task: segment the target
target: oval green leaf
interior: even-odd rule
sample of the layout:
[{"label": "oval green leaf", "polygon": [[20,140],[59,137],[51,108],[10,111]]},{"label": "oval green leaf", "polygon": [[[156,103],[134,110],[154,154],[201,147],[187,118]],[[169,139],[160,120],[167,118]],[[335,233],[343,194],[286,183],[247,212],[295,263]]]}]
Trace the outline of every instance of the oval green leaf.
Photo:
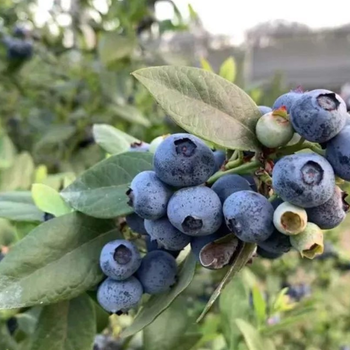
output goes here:
[{"label": "oval green leaf", "polygon": [[32,184],[32,195],[34,202],[38,208],[44,212],[52,214],[56,217],[67,214],[72,212],[72,208],[67,205],[67,204],[56,190],[44,184]]},{"label": "oval green leaf", "polygon": [[77,350],[92,349],[96,330],[94,308],[92,302],[88,296],[83,295],[74,299],[47,306],[43,309],[40,315],[37,329],[34,334],[30,350]]},{"label": "oval green leaf", "polygon": [[229,57],[229,58],[225,60],[222,64],[220,68],[219,75],[227,80],[231,82],[234,82],[236,77],[236,63],[233,57]]},{"label": "oval green leaf", "polygon": [[0,217],[15,221],[42,221],[44,213],[36,207],[32,198],[30,191],[15,191],[11,192],[4,192],[0,193]]},{"label": "oval green leaf", "polygon": [[260,114],[254,101],[241,89],[220,76],[202,69],[187,67],[165,66],[137,70],[133,74],[150,92],[165,111],[169,115],[174,119],[177,124],[187,131],[225,148],[243,150],[259,150],[260,146],[255,135],[255,127]]},{"label": "oval green leaf", "polygon": [[125,194],[132,179],[140,172],[146,170],[151,170],[153,166],[153,157],[151,153],[142,152],[130,152],[112,156],[100,162],[85,172],[70,185],[60,193],[64,200],[75,209],[88,215],[99,218],[113,218],[132,213],[132,208],[127,204],[128,198]]},{"label": "oval green leaf", "polygon": [[0,264],[0,309],[9,309],[49,304],[75,297],[98,284],[104,276],[99,267],[99,258],[102,247],[108,242],[119,237],[120,234],[112,220],[100,220],[77,213],[72,213],[51,220],[40,225],[26,236],[13,247]]},{"label": "oval green leaf", "polygon": [[178,280],[176,284],[169,292],[158,295],[152,296],[149,300],[141,309],[134,320],[133,324],[124,330],[121,334],[122,337],[127,337],[135,334],[150,324],[164,311],[168,308],[171,304],[188,286],[194,277],[196,262],[194,255],[190,253],[180,268],[178,276]]},{"label": "oval green leaf", "polygon": [[118,154],[123,153],[127,151],[132,143],[140,142],[139,140],[116,128],[110,125],[104,124],[94,124],[93,127],[93,135],[96,142],[103,149],[110,154]]}]

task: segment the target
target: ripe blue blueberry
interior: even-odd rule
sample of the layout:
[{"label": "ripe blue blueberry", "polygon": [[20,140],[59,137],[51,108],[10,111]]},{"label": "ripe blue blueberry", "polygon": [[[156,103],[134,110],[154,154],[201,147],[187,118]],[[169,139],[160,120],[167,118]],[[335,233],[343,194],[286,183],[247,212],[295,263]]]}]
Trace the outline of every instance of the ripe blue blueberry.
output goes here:
[{"label": "ripe blue blueberry", "polygon": [[166,138],[158,147],[154,155],[154,168],[157,175],[162,181],[172,186],[179,187],[195,186],[204,183],[213,174],[215,167],[215,161],[213,153],[207,145],[200,139],[190,134],[181,133],[179,134],[174,134]]},{"label": "ripe blue blueberry", "polygon": [[255,180],[254,176],[250,175],[242,175],[243,178],[247,180],[250,185],[251,190],[256,192],[258,191],[257,184]]},{"label": "ripe blue blueberry", "polygon": [[45,222],[55,218],[56,217],[52,214],[48,213],[44,213],[44,215],[43,219]]},{"label": "ripe blue blueberry", "polygon": [[322,205],[315,207],[307,209],[308,221],[314,223],[322,229],[331,229],[336,227],[344,220],[349,209],[349,204],[346,203],[344,199],[346,195],[337,185],[336,187],[334,193],[330,199]]},{"label": "ripe blue blueberry", "polygon": [[7,56],[9,60],[24,60],[29,59],[32,57],[33,53],[33,46],[31,41],[21,39],[17,38],[6,38],[4,41],[7,48]]},{"label": "ripe blue blueberry", "polygon": [[303,96],[303,92],[298,90],[294,90],[296,91],[291,91],[282,95],[279,97],[277,99],[274,103],[272,107],[273,111],[274,110],[278,109],[284,106],[289,114],[290,114],[292,106],[299,98]]},{"label": "ripe blue blueberry", "polygon": [[259,246],[257,248],[257,255],[263,258],[270,260],[273,260],[282,257],[283,253],[272,253],[265,250]]},{"label": "ripe blue blueberry", "polygon": [[296,132],[309,141],[320,143],[328,141],[338,134],[342,130],[345,125],[347,117],[347,112],[345,102],[336,94],[327,90],[314,90],[303,94],[293,105],[291,112],[291,121]]},{"label": "ripe blue blueberry", "polygon": [[226,156],[224,151],[218,150],[219,151],[214,151],[213,153],[215,161],[215,168],[213,172],[214,173],[220,170],[222,166],[223,166],[225,162]]},{"label": "ripe blue blueberry", "polygon": [[177,267],[176,263],[175,258],[168,253],[160,250],[156,250],[149,253],[142,259],[142,263],[140,267],[137,272],[137,276],[141,283],[143,287],[145,293],[151,294],[155,294],[162,293],[167,291],[175,284],[176,280]]},{"label": "ripe blue blueberry", "polygon": [[124,280],[134,274],[139,267],[141,263],[141,257],[139,252],[136,246],[132,242],[125,240],[116,240],[106,244],[103,248],[101,252],[100,259],[100,266],[105,275],[114,279],[115,280]]},{"label": "ripe blue blueberry", "polygon": [[155,240],[151,240],[150,236],[148,234],[146,237],[145,235],[145,240],[147,252],[156,251],[154,250],[159,250],[167,252],[172,255],[175,259],[179,256],[180,252],[181,251],[177,251],[167,250],[159,246],[157,241]]},{"label": "ripe blue blueberry", "polygon": [[265,106],[258,106],[259,112],[260,110],[261,116],[262,116],[268,113],[272,112],[272,108]]},{"label": "ripe blue blueberry", "polygon": [[148,152],[149,150],[150,145],[148,143],[142,142],[135,142],[130,145],[129,152]]},{"label": "ripe blue blueberry", "polygon": [[167,212],[169,220],[177,229],[186,234],[192,236],[203,236],[211,234],[218,230],[222,222],[222,205],[220,200],[216,193],[208,187],[198,186],[199,187],[184,188],[174,193],[169,202]]},{"label": "ripe blue blueberry", "polygon": [[335,179],[333,169],[326,159],[314,153],[301,153],[287,156],[281,159],[275,164],[272,175],[273,183],[273,189],[282,199],[302,208],[308,208],[318,206],[330,199],[334,192],[334,187]]},{"label": "ripe blue blueberry", "polygon": [[263,242],[259,243],[259,247],[260,247],[265,251],[272,253],[278,254],[282,254],[287,252],[291,249],[291,245],[290,240],[288,236],[281,233],[276,229],[275,229],[272,234],[268,239]]},{"label": "ripe blue blueberry", "polygon": [[350,125],[344,128],[340,133],[327,143],[326,150],[326,157],[332,166],[336,175],[345,180],[350,182]]},{"label": "ripe blue blueberry", "polygon": [[172,225],[168,219],[165,217],[160,219],[152,221],[150,220],[145,220],[145,227],[147,232],[151,238],[157,242],[159,247],[165,248],[167,250],[177,251],[181,250],[187,246],[191,242],[191,237],[181,232]]},{"label": "ripe blue blueberry", "polygon": [[223,211],[226,223],[231,232],[232,232],[240,239],[245,242],[258,243],[265,241],[274,232],[273,219],[274,210],[271,204],[265,197],[258,193],[251,191],[240,191],[234,193],[227,198],[223,206]]},{"label": "ripe blue blueberry", "polygon": [[143,289],[141,283],[134,277],[129,277],[128,279],[121,281],[116,281],[112,278],[108,278],[99,286],[97,294],[97,299],[99,303],[107,312],[111,313],[115,313],[119,315],[126,313],[132,308],[136,308],[141,299],[143,293]]},{"label": "ripe blue blueberry", "polygon": [[137,214],[134,213],[127,216],[126,217],[126,222],[129,227],[133,232],[143,235],[147,235],[147,232],[144,225],[144,219],[137,215]]},{"label": "ripe blue blueberry", "polygon": [[128,204],[133,207],[136,214],[145,219],[151,220],[155,220],[164,216],[166,212],[167,205],[172,193],[171,189],[161,181],[159,179],[153,171],[144,171],[135,176],[135,177],[132,181],[129,189],[126,194],[128,195],[129,199]]},{"label": "ripe blue blueberry", "polygon": [[219,197],[222,203],[233,193],[243,190],[250,190],[251,188],[250,183],[243,177],[239,175],[233,174],[229,174],[221,177],[215,182],[211,188]]}]

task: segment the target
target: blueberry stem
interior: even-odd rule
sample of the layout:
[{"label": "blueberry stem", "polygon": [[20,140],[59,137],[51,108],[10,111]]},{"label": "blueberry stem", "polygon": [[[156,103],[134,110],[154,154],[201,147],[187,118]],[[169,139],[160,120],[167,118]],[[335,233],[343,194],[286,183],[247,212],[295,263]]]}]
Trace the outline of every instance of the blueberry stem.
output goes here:
[{"label": "blueberry stem", "polygon": [[295,153],[303,149],[309,149],[314,152],[322,156],[326,155],[325,154],[325,151],[320,148],[317,144],[301,139],[297,144],[291,146],[287,146],[282,148],[276,153],[277,157],[278,157]]},{"label": "blueberry stem", "polygon": [[268,199],[269,202],[271,202],[278,198],[277,193],[276,195],[275,193],[271,195]]},{"label": "blueberry stem", "polygon": [[207,184],[211,185],[221,177],[228,174],[247,174],[257,169],[261,166],[261,163],[257,161],[251,161],[253,162],[246,163],[225,171],[220,171],[216,173],[208,179]]},{"label": "blueberry stem", "polygon": [[237,160],[230,161],[225,165],[225,169],[232,169],[237,167],[243,163],[243,160],[241,159],[235,159]]}]

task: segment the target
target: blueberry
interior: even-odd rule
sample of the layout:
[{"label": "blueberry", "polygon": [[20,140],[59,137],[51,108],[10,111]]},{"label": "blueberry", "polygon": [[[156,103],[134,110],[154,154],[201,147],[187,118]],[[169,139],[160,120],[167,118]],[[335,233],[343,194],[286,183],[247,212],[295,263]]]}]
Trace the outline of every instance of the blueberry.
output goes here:
[{"label": "blueberry", "polygon": [[147,235],[147,232],[144,225],[144,219],[137,215],[137,214],[134,213],[127,216],[126,217],[126,222],[129,227],[133,232],[143,235]]},{"label": "blueberry", "polygon": [[129,152],[148,152],[149,150],[150,145],[148,143],[142,142],[135,142],[130,145]]},{"label": "blueberry", "polygon": [[44,213],[44,215],[43,219],[45,222],[55,218],[56,217],[52,214],[48,213]]},{"label": "blueberry", "polygon": [[145,238],[146,248],[147,248],[147,252],[149,252],[157,250],[165,251],[166,252],[173,256],[175,259],[179,256],[180,252],[181,251],[173,251],[164,249],[159,247],[158,242],[154,240],[151,240],[150,236],[148,234]]},{"label": "blueberry", "polygon": [[273,215],[274,211],[272,205],[265,197],[258,193],[251,191],[239,191],[229,196],[224,203],[223,207],[223,211],[226,223],[229,229],[240,239],[245,242],[255,243],[259,243],[267,240],[274,230],[273,221]]},{"label": "blueberry", "polygon": [[219,197],[222,203],[233,193],[243,190],[251,190],[251,187],[249,182],[243,177],[239,175],[233,174],[229,174],[221,177],[215,182],[211,188]]},{"label": "blueberry", "polygon": [[295,235],[305,230],[307,223],[308,219],[307,214],[305,209],[296,206],[288,202],[284,202],[278,206],[275,210],[273,219],[275,228],[283,234],[288,235]]},{"label": "blueberry", "polygon": [[172,196],[169,202],[167,212],[169,220],[177,229],[186,234],[192,236],[203,236],[211,234],[218,230],[222,222],[222,205],[219,198],[215,192],[209,188],[202,186],[180,189]]},{"label": "blueberry", "polygon": [[272,108],[265,106],[258,106],[259,112],[260,110],[261,116],[262,116],[268,113],[272,112]]},{"label": "blueberry", "polygon": [[154,168],[157,175],[160,179],[171,186],[180,187],[195,186],[204,183],[213,174],[215,167],[215,161],[213,153],[207,145],[201,139],[189,134],[181,133],[179,134],[174,134],[166,138],[158,147],[154,155]]},{"label": "blueberry", "polygon": [[276,229],[275,229],[272,234],[268,239],[263,242],[259,243],[259,247],[260,247],[265,251],[270,252],[268,253],[282,254],[287,252],[291,249],[291,245],[290,240],[288,236],[281,233]]},{"label": "blueberry", "polygon": [[7,327],[10,334],[13,335],[18,328],[18,322],[16,317],[12,317],[8,319],[6,323],[7,323]]},{"label": "blueberry", "polygon": [[181,232],[172,225],[168,219],[165,217],[154,221],[149,220],[145,220],[145,228],[151,239],[157,241],[159,247],[164,248],[168,250],[177,251],[181,250],[187,246],[191,242],[191,237]]},{"label": "blueberry", "polygon": [[275,253],[269,252],[265,250],[259,246],[257,248],[257,252],[258,256],[259,256],[266,259],[273,260],[282,257],[283,253]]},{"label": "blueberry", "polygon": [[167,135],[163,135],[159,136],[152,140],[149,146],[149,151],[153,153],[155,153],[155,152],[158,147],[166,138],[170,136],[170,134],[165,134]]},{"label": "blueberry", "polygon": [[144,171],[135,176],[135,177],[132,181],[129,189],[126,193],[130,199],[128,204],[133,207],[136,214],[145,219],[152,220],[158,219],[165,215],[168,202],[172,194],[170,188],[161,181],[159,179],[153,171]]},{"label": "blueberry", "polygon": [[303,96],[294,103],[291,112],[291,121],[296,132],[309,141],[320,143],[328,141],[338,134],[342,130],[345,125],[347,117],[347,112],[345,102],[336,94],[327,90],[314,90],[303,94]]},{"label": "blueberry", "polygon": [[285,109],[281,108],[282,109],[275,110],[260,117],[256,125],[256,135],[260,143],[264,146],[270,148],[276,148],[287,145],[288,142],[290,142],[294,135],[294,131],[289,119],[288,115]]},{"label": "blueberry", "polygon": [[284,288],[288,288],[286,295],[289,295],[288,296],[296,301],[300,301],[301,300],[307,296],[311,294],[311,290],[310,286],[304,283],[295,285],[290,285],[286,284]]},{"label": "blueberry", "polygon": [[301,207],[306,208],[314,207],[322,204],[331,198],[334,192],[334,187],[335,179],[333,169],[326,159],[314,153],[301,153],[287,156],[281,159],[275,164],[272,175],[273,188],[278,195],[284,200]]},{"label": "blueberry", "polygon": [[255,176],[249,175],[241,175],[243,178],[247,180],[250,185],[251,190],[255,192],[259,191],[258,190],[256,181],[254,177]]},{"label": "blueberry", "polygon": [[103,248],[101,253],[100,260],[100,264],[101,268],[105,275],[112,278],[116,280],[124,280],[134,274],[139,267],[141,263],[141,257],[139,252],[137,248],[133,243],[126,240],[116,240],[106,244]]},{"label": "blueberry", "polygon": [[217,150],[219,151],[214,151],[213,153],[215,161],[215,168],[213,172],[214,173],[220,170],[223,165],[224,165],[226,158],[225,152],[223,151]]},{"label": "blueberry", "polygon": [[298,99],[304,95],[301,91],[295,90],[296,91],[291,91],[282,95],[279,97],[277,99],[274,103],[272,107],[273,111],[274,110],[278,109],[284,106],[289,114],[290,114],[292,106]]},{"label": "blueberry", "polygon": [[326,152],[326,157],[332,166],[336,175],[345,180],[350,182],[350,125],[344,128],[340,133],[327,143]]},{"label": "blueberry", "polygon": [[155,294],[162,293],[167,291],[175,284],[176,280],[177,267],[176,263],[175,258],[168,253],[160,250],[156,250],[149,253],[143,258],[141,266],[137,272],[137,276],[139,279],[143,287],[145,293],[151,294]]},{"label": "blueberry", "polygon": [[128,312],[131,308],[136,308],[141,299],[143,293],[143,289],[141,284],[137,278],[133,277],[129,277],[128,279],[121,281],[116,281],[110,278],[108,278],[99,286],[97,294],[97,299],[99,303],[106,311],[111,313],[115,313],[119,315]]},{"label": "blueberry", "polygon": [[21,39],[17,38],[5,38],[5,43],[7,47],[7,56],[9,60],[24,60],[29,59],[32,57],[33,51],[33,46],[31,41]]},{"label": "blueberry", "polygon": [[322,229],[331,229],[337,227],[345,218],[346,214],[349,209],[349,205],[345,201],[346,194],[337,186],[336,187],[333,196],[329,200],[323,204],[319,206],[307,209],[308,221],[314,223]]}]

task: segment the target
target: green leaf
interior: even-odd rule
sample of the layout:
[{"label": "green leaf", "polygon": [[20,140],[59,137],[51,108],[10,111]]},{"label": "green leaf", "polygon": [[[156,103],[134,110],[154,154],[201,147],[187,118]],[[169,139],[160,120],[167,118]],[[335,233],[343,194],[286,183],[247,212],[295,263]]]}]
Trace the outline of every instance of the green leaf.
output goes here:
[{"label": "green leaf", "polygon": [[244,243],[236,257],[231,266],[220,283],[211,296],[206,306],[201,314],[197,320],[197,323],[201,321],[210,309],[220,295],[227,283],[243,268],[251,257],[255,249],[255,245],[253,244]]},{"label": "green leaf", "polygon": [[67,204],[56,190],[46,185],[42,184],[32,184],[32,195],[34,202],[39,209],[44,212],[52,214],[56,217],[67,214],[72,212],[72,208],[67,205]]},{"label": "green leaf", "polygon": [[42,221],[44,213],[38,209],[35,205],[31,195],[31,192],[27,191],[14,191],[12,192],[4,192],[0,193],[0,217],[5,218],[16,221]]},{"label": "green leaf", "polygon": [[260,291],[258,287],[258,286],[255,285],[252,289],[253,297],[253,301],[255,312],[259,326],[261,326],[265,324],[266,320],[266,303],[263,295]]},{"label": "green leaf", "polygon": [[229,57],[228,59],[224,61],[220,68],[219,73],[220,76],[225,79],[233,83],[235,81],[236,75],[236,65],[235,61],[233,57]]},{"label": "green leaf", "polygon": [[214,72],[213,68],[212,67],[208,61],[209,60],[204,59],[206,58],[201,58],[200,61],[202,68],[203,69],[210,72]]},{"label": "green leaf", "polygon": [[30,350],[88,350],[92,349],[96,330],[95,323],[95,315],[92,303],[88,296],[83,295],[74,299],[47,306],[42,311],[39,320],[37,329],[33,335],[33,341]]},{"label": "green leaf", "polygon": [[220,296],[219,302],[219,306],[221,318],[221,324],[222,328],[226,341],[229,346],[229,349],[236,349],[239,342],[240,336],[240,332],[236,324],[236,319],[240,318],[244,318],[248,317],[250,312],[249,297],[248,292],[243,282],[242,278],[236,276],[227,286]]},{"label": "green leaf", "polygon": [[[193,345],[193,338],[192,341],[188,341],[187,346],[184,343],[185,334],[188,329],[190,319],[187,312],[186,301],[184,297],[179,296],[179,297],[175,299],[171,306],[165,311],[150,325],[145,328],[143,332],[144,340],[144,350],[175,350],[179,349],[186,350],[190,349]],[[196,339],[198,340],[198,334],[196,334]],[[199,337],[201,337],[200,333]]]},{"label": "green leaf", "polygon": [[164,66],[137,70],[133,74],[150,92],[167,114],[171,116],[179,126],[191,133],[225,148],[243,150],[259,150],[260,146],[255,135],[255,126],[260,116],[258,108],[252,99],[240,88],[215,74],[198,68],[171,66]]},{"label": "green leaf", "polygon": [[108,65],[113,62],[129,56],[131,55],[134,50],[136,46],[136,41],[134,37],[121,36],[117,31],[110,31],[108,32],[104,32],[101,36],[99,40],[98,51],[101,62],[105,65]]},{"label": "green leaf", "polygon": [[151,170],[153,166],[151,153],[131,152],[112,156],[100,162],[79,176],[74,182],[61,192],[61,195],[66,201],[70,205],[76,210],[80,211],[90,216],[101,218],[113,218],[131,213],[132,209],[127,203],[128,199],[126,192],[131,181],[140,172],[146,170]]},{"label": "green leaf", "polygon": [[138,124],[145,127],[150,127],[151,125],[150,121],[140,112],[140,110],[133,106],[125,105],[123,106],[115,106],[111,107],[111,112],[116,116],[130,123]]},{"label": "green leaf", "polygon": [[15,146],[13,144],[11,140],[6,134],[2,134],[0,137],[0,167],[1,169],[5,169],[9,167],[13,164],[15,158],[16,152]]},{"label": "green leaf", "polygon": [[133,324],[124,330],[121,335],[123,337],[127,337],[135,334],[150,324],[164,311],[168,308],[171,304],[188,286],[192,280],[195,272],[196,260],[193,254],[189,254],[184,262],[180,267],[178,276],[178,280],[176,284],[169,292],[153,296],[149,300],[141,309],[134,320]]},{"label": "green leaf", "polygon": [[37,151],[45,146],[50,145],[55,145],[63,142],[66,141],[73,136],[76,130],[76,127],[71,125],[62,125],[58,126],[55,126],[51,127],[39,141],[35,144],[34,151]]},{"label": "green leaf", "polygon": [[244,338],[249,350],[275,350],[275,349],[274,345],[270,342],[265,340],[253,326],[249,323],[241,319],[237,319],[236,322],[237,326],[240,330],[244,337]]},{"label": "green leaf", "polygon": [[119,154],[125,152],[129,150],[131,144],[138,142],[140,142],[139,140],[110,125],[104,124],[95,124],[93,127],[93,132],[94,138],[97,144],[102,147],[105,151],[111,154]]},{"label": "green leaf", "polygon": [[99,267],[99,258],[102,247],[108,242],[121,236],[112,220],[99,220],[77,213],[71,213],[48,221],[40,225],[15,245],[0,263],[0,309],[7,309],[49,304],[75,297],[98,284],[104,276]]},{"label": "green leaf", "polygon": [[18,155],[17,155],[12,166],[4,171],[1,177],[1,189],[6,191],[17,190],[21,189],[22,190],[29,189],[31,184],[35,169],[33,160],[31,156],[28,152],[24,152]]}]

